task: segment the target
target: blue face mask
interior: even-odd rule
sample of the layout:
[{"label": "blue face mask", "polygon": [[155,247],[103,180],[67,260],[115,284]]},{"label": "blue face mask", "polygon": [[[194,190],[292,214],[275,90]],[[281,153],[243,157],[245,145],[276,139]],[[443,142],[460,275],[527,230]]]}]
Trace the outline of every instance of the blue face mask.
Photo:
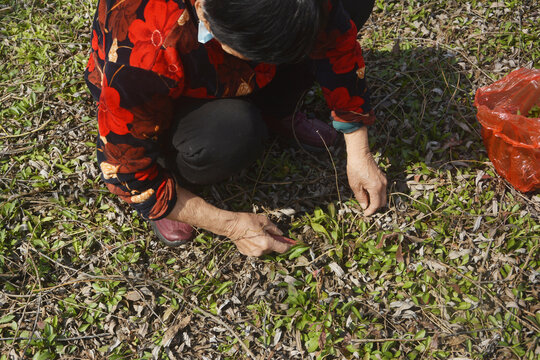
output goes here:
[{"label": "blue face mask", "polygon": [[202,21],[199,21],[198,28],[198,41],[203,44],[206,43],[212,39],[213,39],[213,36],[208,30]]}]

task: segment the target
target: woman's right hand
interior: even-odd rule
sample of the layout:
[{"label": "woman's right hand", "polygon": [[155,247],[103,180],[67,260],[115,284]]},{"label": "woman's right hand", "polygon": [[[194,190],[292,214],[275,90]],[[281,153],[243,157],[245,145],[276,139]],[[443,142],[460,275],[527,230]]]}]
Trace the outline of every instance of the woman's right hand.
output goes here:
[{"label": "woman's right hand", "polygon": [[258,257],[272,252],[285,253],[292,245],[292,244],[279,241],[273,238],[272,235],[283,235],[282,231],[264,215],[241,212],[235,214],[235,219],[226,235],[235,243],[240,253],[245,255]]},{"label": "woman's right hand", "polygon": [[208,230],[216,234],[225,236],[229,238],[234,242],[241,253],[248,256],[259,256],[270,253],[274,251],[281,253],[285,252],[295,244],[293,240],[282,237],[280,242],[280,236],[283,233],[267,217],[261,214],[257,214],[241,212],[233,212],[219,209],[210,204],[200,197],[177,185],[176,189],[177,195],[177,201],[174,208],[167,217],[169,219],[179,221]]}]

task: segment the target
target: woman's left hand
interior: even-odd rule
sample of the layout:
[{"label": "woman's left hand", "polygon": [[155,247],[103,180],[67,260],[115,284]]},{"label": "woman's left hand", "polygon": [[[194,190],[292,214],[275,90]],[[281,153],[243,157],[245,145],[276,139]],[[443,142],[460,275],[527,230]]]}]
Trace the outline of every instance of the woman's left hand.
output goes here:
[{"label": "woman's left hand", "polygon": [[386,200],[387,196],[386,192],[387,180],[385,175],[379,168],[374,159],[371,153],[354,156],[349,155],[349,159],[347,165],[347,171],[349,184],[354,193],[356,198],[364,210],[364,215],[369,216],[375,213],[377,209],[386,205]]},{"label": "woman's left hand", "polygon": [[365,215],[369,216],[375,213],[377,209],[386,205],[387,197],[386,189],[387,181],[385,174],[380,169],[374,159],[369,149],[367,130],[365,127],[349,134],[345,134],[345,138],[347,149],[347,171],[349,184],[354,193],[356,198],[364,210]]}]

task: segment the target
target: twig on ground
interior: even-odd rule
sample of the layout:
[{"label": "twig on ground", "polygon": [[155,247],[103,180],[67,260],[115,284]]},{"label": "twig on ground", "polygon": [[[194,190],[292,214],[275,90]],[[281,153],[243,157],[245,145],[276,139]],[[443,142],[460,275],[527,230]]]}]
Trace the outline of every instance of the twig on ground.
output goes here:
[{"label": "twig on ground", "polygon": [[[114,336],[113,334],[103,333],[99,334],[84,336],[65,338],[55,338],[55,341],[64,342],[68,342],[80,340],[85,340],[104,337],[109,337]],[[34,339],[35,340],[45,340],[45,338],[37,337],[6,337],[4,338],[0,338],[0,341],[15,341],[26,340],[30,341]]]}]

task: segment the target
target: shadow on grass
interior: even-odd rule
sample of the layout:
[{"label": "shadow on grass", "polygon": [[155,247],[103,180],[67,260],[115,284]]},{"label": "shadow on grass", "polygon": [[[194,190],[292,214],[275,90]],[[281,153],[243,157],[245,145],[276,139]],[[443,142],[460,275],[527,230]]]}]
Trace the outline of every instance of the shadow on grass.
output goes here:
[{"label": "shadow on grass", "polygon": [[[452,170],[460,166],[467,166],[471,162],[486,162],[486,156],[472,104],[475,90],[469,64],[451,52],[440,49],[418,47],[405,50],[396,48],[392,51],[366,52],[367,74],[371,91],[372,104],[375,108],[378,120],[370,129],[371,148],[385,170],[390,184],[390,191],[408,193],[407,180],[414,173],[422,174],[426,168]],[[265,154],[257,163],[229,181],[205,190],[204,194],[220,206],[236,210],[251,211],[254,203],[260,209],[292,208],[299,212],[310,212],[317,207],[326,207],[328,203],[349,199],[353,196],[348,186],[346,171],[346,154],[343,141],[329,151],[313,154],[276,140],[269,145]],[[327,110],[321,110],[323,100],[319,99],[305,106],[307,110],[323,116],[328,116]]]},{"label": "shadow on grass", "polygon": [[395,50],[387,52],[375,52],[367,54],[367,62],[372,65],[370,72],[373,89],[373,100],[379,120],[378,125],[374,126],[375,144],[373,149],[381,152],[391,165],[388,169],[389,180],[400,183],[405,180],[404,174],[413,167],[420,168],[424,166],[439,169],[464,162],[477,161],[485,162],[485,152],[476,119],[473,105],[475,86],[471,66],[454,53],[440,49],[416,47],[408,50]]}]

